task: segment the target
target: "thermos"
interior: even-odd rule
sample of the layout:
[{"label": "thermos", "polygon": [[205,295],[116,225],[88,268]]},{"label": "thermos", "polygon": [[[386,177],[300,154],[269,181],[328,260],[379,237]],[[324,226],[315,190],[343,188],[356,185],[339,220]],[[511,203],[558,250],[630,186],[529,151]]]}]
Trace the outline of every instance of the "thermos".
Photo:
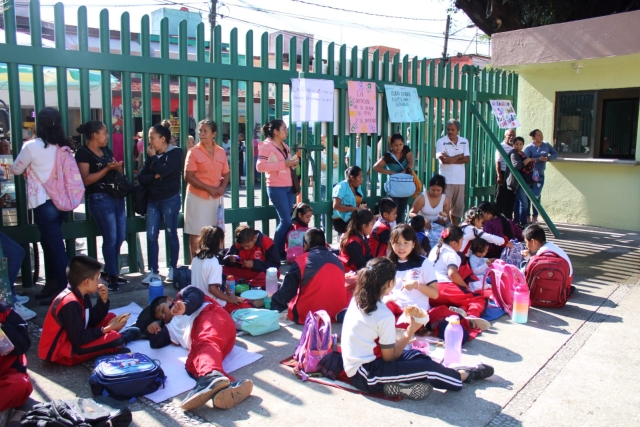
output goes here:
[{"label": "thermos", "polygon": [[530,303],[529,288],[518,286],[515,288],[514,295],[512,313],[512,320],[516,323],[527,323],[528,317],[528,312]]},{"label": "thermos", "polygon": [[278,289],[278,284],[277,269],[273,267],[267,269],[266,276],[266,292],[270,298]]},{"label": "thermos", "polygon": [[164,289],[162,283],[159,279],[155,278],[150,280],[149,287],[149,294],[148,292],[149,299],[149,303],[150,305],[155,298],[165,295],[164,294]]},{"label": "thermos", "polygon": [[231,296],[235,296],[236,294],[235,295],[236,284],[234,276],[230,275],[228,275],[226,281],[227,294]]},{"label": "thermos", "polygon": [[448,322],[444,335],[445,345],[445,351],[443,363],[445,367],[449,367],[449,365],[456,363],[460,363],[462,354],[461,349],[463,337],[463,331],[458,315],[453,315],[446,318]]}]

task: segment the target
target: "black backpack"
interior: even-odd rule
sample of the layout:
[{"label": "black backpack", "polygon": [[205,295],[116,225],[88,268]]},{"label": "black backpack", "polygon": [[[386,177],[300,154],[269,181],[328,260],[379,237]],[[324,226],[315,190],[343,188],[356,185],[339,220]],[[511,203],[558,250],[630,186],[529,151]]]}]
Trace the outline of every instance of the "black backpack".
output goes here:
[{"label": "black backpack", "polygon": [[191,285],[191,271],[189,266],[182,266],[180,267],[174,268],[173,285],[177,290],[181,290],[190,285]]},{"label": "black backpack", "polygon": [[21,418],[20,426],[45,427],[128,427],[132,421],[132,413],[123,403],[106,396],[98,396],[92,399],[77,398],[66,400],[56,400],[36,405]]}]

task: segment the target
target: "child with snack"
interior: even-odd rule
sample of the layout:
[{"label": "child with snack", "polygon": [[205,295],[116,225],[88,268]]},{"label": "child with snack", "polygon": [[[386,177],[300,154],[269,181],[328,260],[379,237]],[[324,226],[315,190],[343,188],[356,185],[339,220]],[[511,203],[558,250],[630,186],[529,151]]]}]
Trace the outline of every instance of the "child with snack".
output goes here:
[{"label": "child with snack", "polygon": [[235,231],[235,243],[229,250],[224,259],[223,274],[226,276],[233,275],[235,279],[244,279],[252,287],[258,287],[265,288],[266,284],[266,273],[267,269],[273,267],[278,269],[280,266],[280,257],[273,240],[259,231],[251,228],[247,225],[240,225]]},{"label": "child with snack", "polygon": [[[494,370],[491,366],[485,365],[457,370],[444,367],[419,351],[415,350],[404,350],[414,337],[415,332],[423,326],[412,317],[409,326],[402,336],[396,339],[395,316],[383,302],[382,298],[394,289],[396,273],[392,260],[384,258],[375,258],[367,263],[366,267],[359,271],[354,296],[350,303],[344,320],[341,345],[345,372],[354,386],[361,390],[371,393],[383,391],[387,396],[394,397],[399,396],[413,400],[422,400],[428,397],[434,388],[456,391],[461,390],[463,382],[487,378],[494,374]],[[423,312],[419,310],[418,315],[423,316]]]},{"label": "child with snack", "polygon": [[396,204],[391,198],[382,198],[378,203],[379,214],[380,214],[373,227],[369,241],[370,250],[373,257],[383,257],[387,255],[388,246],[391,229],[395,225],[397,214],[397,209]]}]

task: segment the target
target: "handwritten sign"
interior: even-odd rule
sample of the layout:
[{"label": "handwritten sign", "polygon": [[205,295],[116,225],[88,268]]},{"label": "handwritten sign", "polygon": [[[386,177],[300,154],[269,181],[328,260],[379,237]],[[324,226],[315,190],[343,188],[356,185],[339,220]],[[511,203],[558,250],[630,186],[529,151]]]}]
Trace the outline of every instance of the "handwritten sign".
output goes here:
[{"label": "handwritten sign", "polygon": [[349,124],[350,133],[377,133],[377,109],[376,84],[372,82],[364,82],[348,81],[348,90],[349,108],[350,126]]},{"label": "handwritten sign", "polygon": [[490,100],[493,112],[496,118],[498,125],[501,129],[509,129],[513,128],[520,127],[520,123],[517,117],[515,110],[512,105],[511,101],[507,100]]},{"label": "handwritten sign", "polygon": [[424,113],[421,109],[419,100],[416,88],[411,88],[393,85],[385,85],[385,89],[389,113],[390,123],[425,122]]},{"label": "handwritten sign", "polygon": [[296,123],[305,122],[333,122],[334,110],[334,82],[330,80],[304,79],[291,79],[292,121]]}]

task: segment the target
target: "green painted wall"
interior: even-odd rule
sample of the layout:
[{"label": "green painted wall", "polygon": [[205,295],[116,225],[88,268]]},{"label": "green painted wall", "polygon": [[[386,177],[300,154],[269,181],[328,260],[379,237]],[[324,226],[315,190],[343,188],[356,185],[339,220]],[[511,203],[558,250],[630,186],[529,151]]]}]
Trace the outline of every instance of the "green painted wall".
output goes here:
[{"label": "green painted wall", "polygon": [[[547,165],[542,202],[553,221],[640,231],[640,166],[586,162],[553,162]],[[569,91],[640,87],[640,55],[580,61],[583,67],[578,74],[571,63],[559,63],[512,67],[519,75],[518,113],[522,126],[517,133],[529,142],[529,132],[536,128],[541,129],[547,141],[552,142],[553,136],[555,95],[557,91]],[[636,149],[636,160],[640,160],[640,149]]]}]

